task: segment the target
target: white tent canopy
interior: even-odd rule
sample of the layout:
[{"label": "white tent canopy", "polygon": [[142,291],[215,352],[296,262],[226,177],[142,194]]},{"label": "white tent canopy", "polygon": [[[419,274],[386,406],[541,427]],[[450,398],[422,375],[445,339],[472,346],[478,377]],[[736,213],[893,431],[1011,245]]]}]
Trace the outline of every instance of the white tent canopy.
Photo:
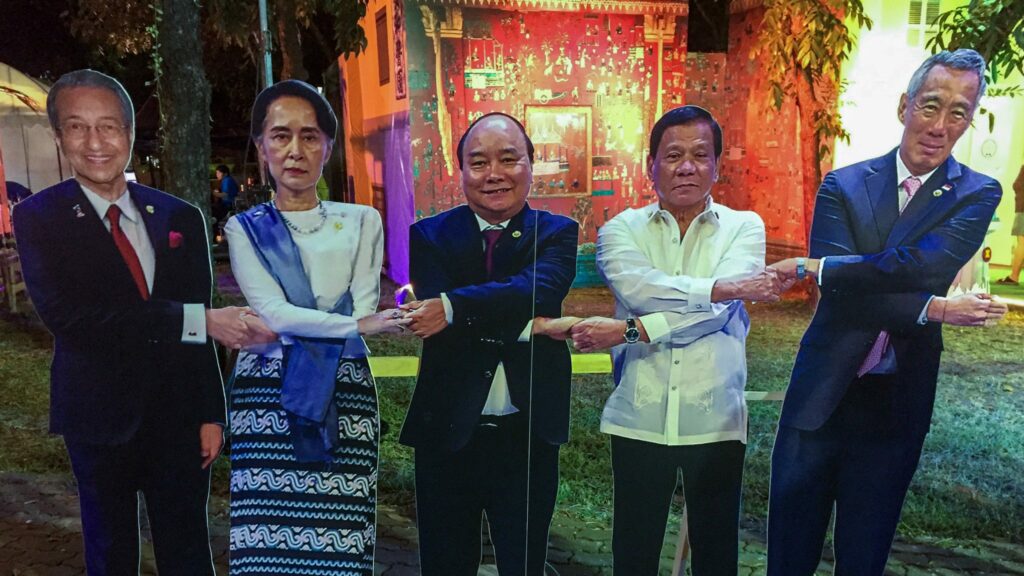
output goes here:
[{"label": "white tent canopy", "polygon": [[45,111],[46,98],[49,88],[41,82],[26,75],[6,64],[0,62],[0,144],[5,180],[17,182],[36,192],[53,185],[71,175],[68,165],[56,147]]}]

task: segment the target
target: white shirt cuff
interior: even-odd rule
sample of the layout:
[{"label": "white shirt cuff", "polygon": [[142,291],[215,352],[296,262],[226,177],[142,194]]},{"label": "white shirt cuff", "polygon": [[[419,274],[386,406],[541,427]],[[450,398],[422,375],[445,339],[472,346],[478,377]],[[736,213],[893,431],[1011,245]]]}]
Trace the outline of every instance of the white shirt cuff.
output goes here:
[{"label": "white shirt cuff", "polygon": [[929,297],[929,298],[918,317],[917,323],[920,325],[926,325],[928,322],[927,312],[931,302],[936,297],[933,295]]},{"label": "white shirt cuff", "polygon": [[453,323],[453,309],[450,301],[445,293],[441,293],[440,296],[445,312],[446,320],[449,326]]},{"label": "white shirt cuff", "polygon": [[200,303],[187,303],[183,305],[183,324],[181,342],[189,344],[205,344],[207,340],[205,310],[205,306]]},{"label": "white shirt cuff", "polygon": [[534,321],[531,319],[527,324],[519,336],[517,342],[528,342],[532,334],[532,327]]},{"label": "white shirt cuff", "polygon": [[670,328],[666,319],[663,313],[653,313],[641,316],[638,319],[644,328],[651,344],[659,343],[670,335]]},{"label": "white shirt cuff", "polygon": [[825,266],[825,262],[827,257],[822,257],[819,261],[818,273],[817,276],[817,283],[820,288],[823,284],[823,278]]},{"label": "white shirt cuff", "polygon": [[703,312],[711,310],[711,294],[716,278],[692,278],[690,287],[687,306],[687,311],[694,312]]}]

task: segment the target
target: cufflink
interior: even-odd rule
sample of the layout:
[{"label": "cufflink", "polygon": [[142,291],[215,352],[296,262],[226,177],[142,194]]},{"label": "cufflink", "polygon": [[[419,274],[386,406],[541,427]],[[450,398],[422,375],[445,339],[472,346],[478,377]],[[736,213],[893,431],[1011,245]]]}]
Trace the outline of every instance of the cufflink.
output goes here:
[{"label": "cufflink", "polygon": [[192,337],[196,337],[197,336],[197,332],[195,331],[189,331],[188,334],[188,336]]}]

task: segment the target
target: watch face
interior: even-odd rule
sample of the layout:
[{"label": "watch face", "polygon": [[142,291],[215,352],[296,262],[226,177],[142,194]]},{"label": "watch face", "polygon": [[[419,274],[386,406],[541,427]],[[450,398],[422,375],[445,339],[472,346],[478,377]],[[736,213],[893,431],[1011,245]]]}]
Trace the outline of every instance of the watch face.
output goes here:
[{"label": "watch face", "polygon": [[625,332],[624,337],[627,343],[634,343],[638,341],[640,336],[639,330],[635,327],[629,327]]}]

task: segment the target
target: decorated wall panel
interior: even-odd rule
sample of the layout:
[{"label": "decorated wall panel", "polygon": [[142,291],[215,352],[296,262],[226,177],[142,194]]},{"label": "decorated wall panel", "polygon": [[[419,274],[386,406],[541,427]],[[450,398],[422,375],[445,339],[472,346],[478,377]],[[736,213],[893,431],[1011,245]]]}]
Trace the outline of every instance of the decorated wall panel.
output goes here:
[{"label": "decorated wall panel", "polygon": [[470,122],[491,110],[509,113],[523,121],[538,150],[532,206],[575,217],[581,224],[581,242],[594,242],[597,228],[623,209],[650,203],[655,197],[645,174],[647,136],[658,111],[658,56],[660,52],[664,111],[685,102],[686,82],[685,17],[531,11],[521,12],[406,2],[412,147],[416,219],[426,217],[463,203],[454,148]]}]

